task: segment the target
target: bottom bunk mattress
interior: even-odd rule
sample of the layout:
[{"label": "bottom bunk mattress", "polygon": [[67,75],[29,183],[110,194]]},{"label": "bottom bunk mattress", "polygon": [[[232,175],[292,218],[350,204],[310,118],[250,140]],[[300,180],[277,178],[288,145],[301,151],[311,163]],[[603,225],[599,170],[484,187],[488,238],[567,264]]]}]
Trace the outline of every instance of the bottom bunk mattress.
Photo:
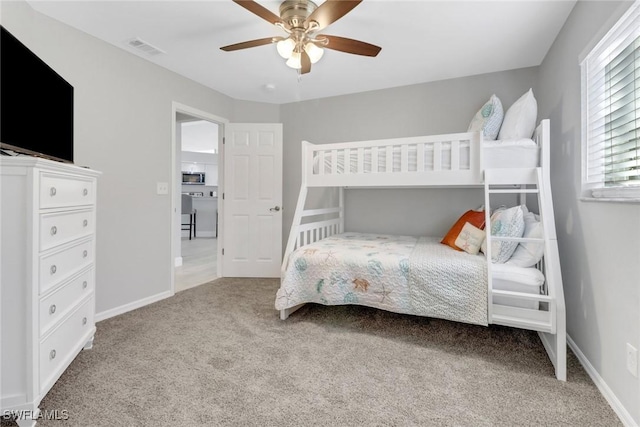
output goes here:
[{"label": "bottom bunk mattress", "polygon": [[475,324],[487,325],[487,270],[485,258],[481,255],[471,255],[465,252],[457,251],[440,243],[440,238],[364,234],[350,232],[332,236],[298,249],[291,254],[281,286],[277,293],[275,306],[278,311],[305,303],[316,303],[328,305],[358,304],[400,313],[433,317]]}]

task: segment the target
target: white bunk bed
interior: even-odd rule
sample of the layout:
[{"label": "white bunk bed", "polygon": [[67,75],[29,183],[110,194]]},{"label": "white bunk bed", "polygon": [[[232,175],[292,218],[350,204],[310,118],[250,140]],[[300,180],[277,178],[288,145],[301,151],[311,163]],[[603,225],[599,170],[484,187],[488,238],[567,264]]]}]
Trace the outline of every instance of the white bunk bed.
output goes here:
[{"label": "white bunk bed", "polygon": [[[549,120],[543,120],[535,130],[532,142],[516,141],[506,144],[482,140],[481,132],[316,145],[305,141],[302,145],[302,183],[281,272],[283,284],[276,299],[276,306],[283,320],[307,302],[318,302],[312,298],[290,299],[291,289],[283,288],[288,268],[296,268],[289,261],[293,255],[299,255],[302,247],[315,244],[303,250],[313,253],[317,245],[341,245],[339,239],[359,239],[363,236],[344,231],[344,188],[349,187],[476,187],[485,189],[486,224],[490,224],[491,196],[495,194],[516,194],[520,204],[526,204],[527,195],[537,195],[538,208],[543,229],[543,239],[497,237],[487,233],[486,257],[462,254],[482,261],[486,272],[486,299],[482,306],[485,321],[473,323],[502,325],[537,331],[555,368],[556,378],[566,381],[566,339],[565,306],[555,227],[550,181]],[[485,261],[491,258],[492,240],[544,243],[543,259],[533,267],[543,274],[543,283],[532,292],[521,287],[505,286],[503,266]],[[338,206],[318,209],[305,209],[308,189],[313,187],[338,188]],[[370,305],[391,311],[421,315],[427,315],[410,307],[388,306],[358,301],[357,304]],[[367,287],[368,283],[354,281],[356,287]],[[408,290],[405,298],[413,298],[412,291]],[[514,157],[508,154],[515,150],[519,155]],[[398,247],[407,242],[401,238]]]}]

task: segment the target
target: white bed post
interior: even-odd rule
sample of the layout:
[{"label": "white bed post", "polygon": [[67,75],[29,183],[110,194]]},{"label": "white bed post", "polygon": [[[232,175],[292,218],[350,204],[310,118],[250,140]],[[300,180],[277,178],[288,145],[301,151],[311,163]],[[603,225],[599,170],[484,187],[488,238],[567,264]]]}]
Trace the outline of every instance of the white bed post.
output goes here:
[{"label": "white bed post", "polygon": [[[545,276],[547,280],[549,296],[553,297],[556,306],[549,309],[554,310],[555,334],[539,332],[540,337],[548,354],[554,365],[557,379],[566,382],[566,312],[564,298],[563,284],[561,272],[554,213],[549,175],[543,168],[538,168],[539,206],[545,239]],[[546,132],[550,131],[547,120]],[[547,137],[543,137],[543,141],[548,141],[548,133]],[[545,132],[544,124],[541,131]],[[550,166],[547,160],[546,167]],[[541,164],[545,165],[544,159]]]},{"label": "white bed post", "polygon": [[345,221],[344,214],[345,216],[344,207],[344,189],[345,188],[341,187],[337,190],[339,190],[339,206],[340,210],[339,215],[340,221],[338,233],[344,233],[344,225]]},{"label": "white bed post", "polygon": [[539,335],[547,353],[555,368],[556,378],[561,381],[566,381],[566,311],[565,307],[557,244],[556,239],[548,242],[547,250],[550,258],[546,261],[545,260],[547,279],[550,284],[550,289],[554,289],[555,309],[555,319],[556,329],[555,334],[539,332]]},{"label": "white bed post", "polygon": [[297,241],[299,237],[299,233],[298,229],[301,223],[302,214],[304,210],[305,203],[308,190],[307,183],[308,164],[307,159],[308,153],[308,149],[311,144],[306,141],[302,141],[301,148],[302,163],[301,176],[301,185],[292,223],[287,244],[285,250],[281,272],[281,278],[283,278],[288,262],[289,255],[295,250]]},{"label": "white bed post", "polygon": [[[295,250],[298,238],[299,238],[299,229],[308,191],[307,182],[308,166],[308,149],[311,144],[306,141],[302,141],[301,148],[302,160],[301,181],[301,185],[292,223],[283,259],[281,270],[281,284],[284,279],[289,257],[291,253]],[[282,320],[286,320],[290,314],[301,307],[298,306],[280,311],[280,317]]]},{"label": "white bed post", "polygon": [[281,270],[281,278],[283,278],[288,262],[288,257],[296,248],[298,236],[298,229],[301,223],[302,212],[303,212],[307,194],[308,188],[303,184],[300,189],[298,200],[287,243],[283,259],[283,262]]},{"label": "white bed post", "polygon": [[554,365],[557,379],[566,382],[566,312],[557,238],[551,186],[550,169],[550,120],[544,119],[536,129],[535,138],[540,148],[540,166],[537,173],[539,208],[544,231],[545,249],[544,271],[547,281],[548,295],[554,298],[554,306],[548,308],[553,311],[552,315],[555,326],[555,333],[538,332],[545,349]]},{"label": "white bed post", "polygon": [[[550,148],[549,144],[550,140],[550,122],[548,118],[540,122],[539,128],[537,134],[537,142],[540,144],[540,166],[542,168],[543,176],[543,182],[550,185],[551,180],[550,177]],[[551,199],[551,191],[548,194]],[[552,202],[548,204],[552,206]]]},{"label": "white bed post", "polygon": [[493,298],[492,271],[492,246],[491,223],[491,209],[490,186],[490,172],[485,169],[484,172],[484,181],[485,203],[484,209],[485,211],[485,225],[486,247],[485,255],[487,262],[487,285],[488,289],[487,296],[487,318],[488,322],[491,322],[493,309],[492,310]]}]

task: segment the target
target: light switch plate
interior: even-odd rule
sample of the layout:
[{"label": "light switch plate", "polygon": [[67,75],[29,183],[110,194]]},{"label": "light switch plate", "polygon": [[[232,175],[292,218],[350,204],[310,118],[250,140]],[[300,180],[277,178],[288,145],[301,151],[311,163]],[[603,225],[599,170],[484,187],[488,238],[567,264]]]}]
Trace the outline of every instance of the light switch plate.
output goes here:
[{"label": "light switch plate", "polygon": [[157,194],[160,195],[167,195],[169,192],[169,186],[167,182],[157,182]]}]

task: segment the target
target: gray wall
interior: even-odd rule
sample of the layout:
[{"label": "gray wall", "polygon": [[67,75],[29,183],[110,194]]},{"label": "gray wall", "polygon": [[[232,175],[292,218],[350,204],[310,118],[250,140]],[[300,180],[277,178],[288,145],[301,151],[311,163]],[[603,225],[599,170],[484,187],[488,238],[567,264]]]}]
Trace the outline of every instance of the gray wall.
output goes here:
[{"label": "gray wall", "polygon": [[279,105],[239,100],[233,100],[231,121],[238,123],[281,123],[280,110]]},{"label": "gray wall", "polygon": [[[171,110],[173,101],[234,121],[279,121],[279,107],[270,104],[247,103],[230,98],[34,11],[26,2],[1,2],[3,25],[75,87],[75,160],[78,165],[84,165],[103,172],[98,188],[97,269],[96,306],[99,313],[170,291],[171,244],[170,197],[156,195],[156,182],[171,182]],[[39,110],[34,99],[34,120],[37,124],[37,115],[47,113]]]},{"label": "gray wall", "polygon": [[[284,231],[289,234],[301,180],[301,140],[307,140],[313,143],[326,143],[459,132],[465,132],[474,114],[494,92],[501,99],[505,110],[536,82],[537,68],[529,68],[348,95],[281,105],[281,118],[284,124]],[[418,235],[444,235],[459,216],[466,210],[484,205],[483,192],[475,189],[382,190],[347,190],[345,198],[346,210],[346,228],[351,231],[377,232]],[[310,204],[324,195],[317,191],[310,198]]]},{"label": "gray wall", "polygon": [[640,424],[640,382],[626,370],[625,346],[627,342],[640,349],[640,209],[640,204],[606,203],[587,202],[579,200],[581,193],[581,101],[579,55],[605,33],[631,3],[579,1],[540,67],[539,76],[539,117],[551,119],[552,153],[552,168],[551,175],[558,237],[567,308],[568,333],[573,341],[635,420],[635,424]]}]

